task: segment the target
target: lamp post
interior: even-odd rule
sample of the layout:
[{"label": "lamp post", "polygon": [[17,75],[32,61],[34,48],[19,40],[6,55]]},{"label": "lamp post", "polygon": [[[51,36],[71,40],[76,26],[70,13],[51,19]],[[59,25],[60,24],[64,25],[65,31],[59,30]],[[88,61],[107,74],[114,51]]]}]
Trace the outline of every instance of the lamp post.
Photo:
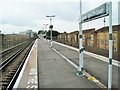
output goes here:
[{"label": "lamp post", "polygon": [[45,30],[46,37],[46,41],[47,39],[47,30],[46,29],[48,24],[43,24],[45,27],[46,32]]},{"label": "lamp post", "polygon": [[52,16],[45,16],[50,18],[50,24],[49,29],[51,29],[51,49],[52,47],[52,27],[53,29],[52,21],[52,17],[55,17],[55,15],[50,15]]}]

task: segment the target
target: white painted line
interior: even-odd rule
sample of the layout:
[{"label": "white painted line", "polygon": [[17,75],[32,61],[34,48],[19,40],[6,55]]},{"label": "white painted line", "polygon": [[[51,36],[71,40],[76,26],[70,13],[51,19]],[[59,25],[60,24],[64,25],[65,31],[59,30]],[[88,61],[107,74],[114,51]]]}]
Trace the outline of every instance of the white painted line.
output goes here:
[{"label": "white painted line", "polygon": [[75,68],[78,70],[79,70],[79,67],[74,63],[63,55],[55,49],[53,47],[52,49],[61,56],[67,61]]},{"label": "white painted line", "polygon": [[[84,51],[84,54],[88,55],[95,58],[105,62],[109,63],[109,58],[99,55],[95,54],[90,52]],[[53,41],[55,43],[65,47],[69,48],[78,52],[79,52],[79,49],[74,47],[70,46],[57,42]],[[114,60],[113,58],[112,63],[112,64],[118,67],[119,67],[120,67],[119,65],[120,63],[120,61]]]},{"label": "white painted line", "polygon": [[[15,83],[13,88],[18,88],[18,86],[22,77],[23,74],[28,61],[30,56],[32,52],[34,47],[35,47],[35,43],[34,42],[34,46],[33,44],[31,51],[30,49],[30,53],[29,53],[27,58],[20,73],[16,81],[16,83]],[[34,41],[36,42],[38,40]]]},{"label": "white painted line", "polygon": [[34,86],[34,88],[38,88],[38,77],[37,74],[38,76],[37,66],[38,68],[37,64],[37,60],[38,62],[37,57],[37,50],[38,46],[37,42],[38,44],[38,39],[37,39],[35,47],[36,47],[36,67],[35,65],[36,69],[36,86]]},{"label": "white painted line", "polygon": [[[56,50],[57,49],[52,48],[53,50],[61,56],[68,62],[75,68],[79,71],[79,67],[74,63],[66,57]],[[96,79],[95,79],[91,81],[95,82],[99,87],[104,88],[108,88],[98,80]],[[85,71],[84,72],[84,73],[87,78],[92,77],[90,74]]]}]

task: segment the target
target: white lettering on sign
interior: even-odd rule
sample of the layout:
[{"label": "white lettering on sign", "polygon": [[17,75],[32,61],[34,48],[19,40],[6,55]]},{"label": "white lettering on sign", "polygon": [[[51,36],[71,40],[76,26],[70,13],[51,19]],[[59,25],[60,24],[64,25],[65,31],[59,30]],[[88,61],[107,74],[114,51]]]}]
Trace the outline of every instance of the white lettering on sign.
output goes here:
[{"label": "white lettering on sign", "polygon": [[30,69],[30,70],[28,82],[27,84],[29,85],[25,88],[37,88],[37,69],[35,68],[34,68]]},{"label": "white lettering on sign", "polygon": [[106,3],[102,5],[86,13],[81,15],[81,21],[82,23],[93,20],[99,18],[103,17],[104,16],[108,16],[109,15],[108,10],[108,3]]}]

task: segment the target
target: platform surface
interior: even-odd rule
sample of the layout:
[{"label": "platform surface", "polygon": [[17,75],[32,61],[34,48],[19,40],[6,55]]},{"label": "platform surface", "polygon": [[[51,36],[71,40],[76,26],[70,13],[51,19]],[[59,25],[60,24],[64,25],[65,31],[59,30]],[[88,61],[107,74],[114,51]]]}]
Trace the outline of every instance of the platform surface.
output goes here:
[{"label": "platform surface", "polygon": [[[79,58],[78,48],[77,50],[75,50],[69,46],[66,46],[56,42],[53,42],[53,48],[51,48],[49,44],[50,44],[49,41],[47,41],[43,39],[37,39],[34,44],[27,58],[22,70],[16,83],[14,86],[14,88],[55,88],[95,88],[99,88],[101,87],[91,80],[89,80],[84,76],[76,76],[77,70],[77,69],[72,66],[67,60],[60,55],[61,54],[64,56],[66,57],[78,66]],[[108,67],[108,62],[106,62],[106,58],[105,60],[103,57],[104,61],[99,59],[101,59],[101,56],[97,58],[95,56],[97,56],[85,51],[84,56],[84,67],[87,71],[88,72],[103,84],[107,87],[107,83]],[[119,69],[119,65],[115,62],[113,66],[113,75],[112,86],[113,88],[117,88],[119,87],[118,83]],[[60,53],[60,54],[59,54],[55,52],[55,50]],[[38,74],[38,78],[37,76]]]},{"label": "platform surface", "polygon": [[38,54],[39,70],[39,87],[42,88],[99,88],[94,82],[90,81],[85,77],[84,76],[80,77],[76,76],[77,70],[73,67],[63,58],[52,49],[50,47],[46,41],[39,39],[41,40],[38,40]]},{"label": "platform surface", "polygon": [[[88,72],[98,80],[106,86],[108,85],[108,71],[109,59],[105,57],[95,54],[85,51],[84,52],[84,67],[87,71]],[[63,55],[65,56],[72,61],[78,66],[79,66],[79,49],[71,47],[71,46],[66,45],[56,42],[53,43],[53,48],[54,48],[58,51]],[[120,70],[120,63],[119,61],[113,60],[112,71],[112,88],[120,88],[119,82],[120,78],[119,80]]]}]

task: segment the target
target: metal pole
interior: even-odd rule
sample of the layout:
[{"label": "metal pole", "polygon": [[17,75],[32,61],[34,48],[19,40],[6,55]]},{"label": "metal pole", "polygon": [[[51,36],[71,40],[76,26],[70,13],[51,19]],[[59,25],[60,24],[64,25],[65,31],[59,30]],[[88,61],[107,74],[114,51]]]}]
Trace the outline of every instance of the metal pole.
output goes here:
[{"label": "metal pole", "polygon": [[[47,16],[45,17],[50,17],[50,27],[52,24],[52,17],[55,17],[55,15],[51,15],[53,16]],[[51,48],[52,46],[52,27],[51,29]]]},{"label": "metal pole", "polygon": [[108,77],[108,90],[111,90],[112,86],[112,43],[113,45],[112,40],[113,42],[112,37],[112,2],[109,2],[109,64]]},{"label": "metal pole", "polygon": [[45,28],[46,40],[47,42],[47,29],[46,29],[48,24],[42,24],[46,27]]},{"label": "metal pole", "polygon": [[[81,68],[83,71],[83,49],[84,51],[83,47],[83,43],[82,45],[83,38],[81,36],[81,49],[80,47],[81,55]],[[80,12],[81,14],[79,14],[82,15],[82,4],[82,0],[81,0],[80,5],[80,9],[81,7]],[[80,30],[80,35],[82,35],[82,24],[81,22],[80,28],[81,32]],[[82,16],[81,16],[81,20],[82,20]]]},{"label": "metal pole", "polygon": [[83,53],[82,40],[82,21],[81,23],[82,17],[82,1],[80,0],[80,16],[79,29],[79,73],[76,74],[79,76],[83,75],[82,70],[83,72]]},{"label": "metal pole", "polygon": [[[51,29],[51,48],[52,46],[52,27]],[[52,18],[50,16],[50,25],[52,25]]]}]

